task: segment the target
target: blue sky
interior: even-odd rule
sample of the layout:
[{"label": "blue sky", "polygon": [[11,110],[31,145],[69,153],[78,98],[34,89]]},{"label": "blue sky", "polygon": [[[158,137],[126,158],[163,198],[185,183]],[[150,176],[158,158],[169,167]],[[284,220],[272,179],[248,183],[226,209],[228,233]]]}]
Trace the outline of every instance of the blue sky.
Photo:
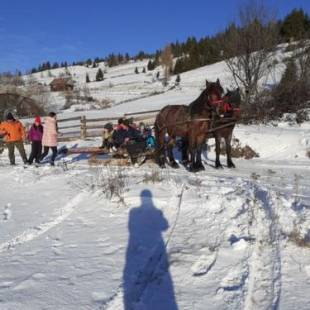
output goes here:
[{"label": "blue sky", "polygon": [[[87,0],[0,0],[0,72],[29,69],[45,61],[74,61],[97,57],[102,57],[112,52],[118,52],[134,54],[140,50],[151,52],[172,41],[178,40],[182,41],[192,34],[198,37],[213,34],[223,29],[228,22],[234,19],[238,6],[243,0],[183,0],[121,0],[117,1]],[[279,18],[284,16],[295,7],[302,8],[310,14],[310,0],[266,0],[267,4],[275,10]]]}]

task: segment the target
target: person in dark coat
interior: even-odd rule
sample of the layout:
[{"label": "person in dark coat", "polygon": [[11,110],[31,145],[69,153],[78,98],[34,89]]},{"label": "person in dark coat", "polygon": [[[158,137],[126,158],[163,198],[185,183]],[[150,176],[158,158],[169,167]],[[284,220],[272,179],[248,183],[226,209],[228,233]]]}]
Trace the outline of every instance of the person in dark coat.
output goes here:
[{"label": "person in dark coat", "polygon": [[31,127],[28,133],[27,137],[28,139],[31,143],[31,153],[28,161],[30,165],[31,164],[32,164],[34,160],[38,164],[40,161],[42,150],[42,146],[43,128],[40,117],[38,116],[34,119],[34,123]]},{"label": "person in dark coat", "polygon": [[125,144],[129,141],[129,129],[128,124],[125,120],[121,119],[119,119],[118,122],[118,124],[112,135],[113,145],[117,148],[118,148]]},{"label": "person in dark coat", "polygon": [[136,125],[133,121],[129,119],[128,122],[128,130],[129,140],[137,142],[142,142],[144,140],[140,130],[138,129]]}]

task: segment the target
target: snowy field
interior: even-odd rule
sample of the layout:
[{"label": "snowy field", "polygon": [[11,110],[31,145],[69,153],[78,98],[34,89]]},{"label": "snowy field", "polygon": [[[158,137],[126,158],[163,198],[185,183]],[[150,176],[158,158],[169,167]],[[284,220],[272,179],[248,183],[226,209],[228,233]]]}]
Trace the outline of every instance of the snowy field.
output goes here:
[{"label": "snowy field", "polygon": [[[85,157],[75,156],[59,159],[57,167],[23,168],[21,164],[14,168],[9,167],[6,151],[0,156],[1,199],[2,213],[0,221],[0,309],[8,310],[31,309],[164,309],[309,309],[310,261],[310,248],[301,240],[309,240],[310,214],[310,165],[305,151],[309,148],[310,136],[309,124],[299,127],[238,126],[235,135],[243,143],[248,143],[260,154],[259,158],[248,160],[241,159],[235,160],[237,168],[218,170],[213,168],[214,155],[212,151],[205,158],[206,171],[194,174],[182,168],[161,170],[151,164],[140,167],[116,168],[89,167]],[[88,141],[76,141],[66,145],[98,145],[100,141],[95,139]],[[67,170],[63,164],[67,160]]]},{"label": "snowy field", "polygon": [[[310,160],[306,153],[310,148],[310,124],[290,126],[280,122],[277,127],[236,125],[234,136],[244,145],[249,144],[260,156],[251,160],[235,159],[236,169],[228,169],[223,155],[224,170],[214,170],[214,150],[204,155],[205,171],[194,174],[188,172],[182,167],[177,170],[169,168],[161,170],[155,164],[146,164],[140,167],[96,167],[88,165],[87,156],[72,155],[58,158],[56,167],[42,166],[24,168],[17,154],[17,167],[11,168],[8,164],[7,151],[0,155],[0,310],[81,309],[132,310],[285,309],[309,310],[310,306],[309,288],[310,284]],[[130,112],[158,109],[168,104],[187,104],[198,96],[207,78],[214,82],[218,76],[225,87],[230,87],[230,79],[223,62],[181,74],[181,87],[173,90],[165,89],[149,75],[133,73],[137,63],[107,69],[105,82],[90,83],[91,94],[114,100],[115,105],[106,110],[74,112],[64,110],[59,117],[68,117],[85,114],[89,117],[121,115]],[[84,83],[86,71],[93,80],[96,69],[81,67],[68,67],[78,83]],[[66,143],[66,147],[79,146],[98,146],[101,142],[99,137],[85,141],[78,140]],[[272,83],[279,80],[284,67],[280,60],[276,73],[260,82]],[[37,78],[46,84],[49,80],[38,73]],[[61,107],[56,93],[54,107]],[[140,69],[146,65],[146,61],[139,64]],[[132,101],[120,104],[124,98]],[[278,59],[288,55],[279,53]],[[154,90],[164,93],[154,95]],[[215,145],[212,139],[208,145]],[[144,98],[145,92],[151,96]],[[50,70],[56,76],[58,72]]]}]

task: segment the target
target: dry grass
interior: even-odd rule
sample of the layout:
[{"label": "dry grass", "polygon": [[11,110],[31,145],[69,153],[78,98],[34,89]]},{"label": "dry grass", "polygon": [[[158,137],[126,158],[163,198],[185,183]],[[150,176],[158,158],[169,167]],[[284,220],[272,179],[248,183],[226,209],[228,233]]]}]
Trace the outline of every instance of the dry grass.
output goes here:
[{"label": "dry grass", "polygon": [[[252,149],[249,145],[242,146],[239,140],[237,139],[233,139],[232,144],[232,157],[236,158],[240,158],[251,159],[255,157],[259,157],[259,154]],[[226,153],[225,145],[222,145],[221,148],[221,154],[223,155],[227,154]]]},{"label": "dry grass", "polygon": [[299,231],[297,227],[295,227],[292,232],[288,235],[288,240],[292,242],[299,247],[306,248],[310,248],[310,230],[306,235],[302,235],[300,231]]},{"label": "dry grass", "polygon": [[143,179],[143,183],[153,183],[151,184],[159,183],[163,181],[163,177],[161,171],[160,173],[159,169],[154,169],[150,172],[152,173],[145,173]]}]

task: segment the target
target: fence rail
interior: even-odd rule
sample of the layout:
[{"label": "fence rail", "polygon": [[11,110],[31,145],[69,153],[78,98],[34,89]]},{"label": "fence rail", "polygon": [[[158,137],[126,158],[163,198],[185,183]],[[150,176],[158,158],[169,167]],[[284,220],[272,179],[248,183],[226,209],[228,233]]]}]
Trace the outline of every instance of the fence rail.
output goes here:
[{"label": "fence rail", "polygon": [[[59,124],[59,129],[62,135],[59,139],[61,141],[66,141],[75,139],[79,138],[81,139],[85,139],[88,137],[96,137],[100,136],[105,122],[114,122],[121,117],[114,117],[88,118],[84,115],[82,116],[60,119],[58,120]],[[147,124],[151,124],[154,122],[156,114],[161,110],[149,110],[151,111],[146,111],[131,113],[126,113],[122,116],[125,118],[133,118],[134,122],[143,122]]]}]

